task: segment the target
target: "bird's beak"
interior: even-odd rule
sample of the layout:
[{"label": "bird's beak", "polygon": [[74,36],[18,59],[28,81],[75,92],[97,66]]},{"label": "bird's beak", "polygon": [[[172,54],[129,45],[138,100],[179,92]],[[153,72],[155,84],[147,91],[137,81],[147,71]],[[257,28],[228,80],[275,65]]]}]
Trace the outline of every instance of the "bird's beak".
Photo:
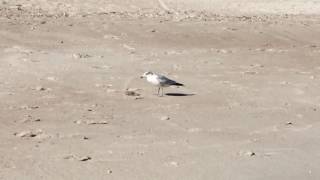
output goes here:
[{"label": "bird's beak", "polygon": [[140,76],[141,79],[145,77],[141,76]]}]

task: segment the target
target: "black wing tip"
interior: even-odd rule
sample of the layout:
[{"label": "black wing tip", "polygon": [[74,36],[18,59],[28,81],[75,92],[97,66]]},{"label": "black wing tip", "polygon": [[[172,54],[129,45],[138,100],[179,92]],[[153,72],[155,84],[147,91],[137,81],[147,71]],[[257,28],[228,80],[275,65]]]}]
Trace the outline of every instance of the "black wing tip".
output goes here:
[{"label": "black wing tip", "polygon": [[176,83],[173,85],[180,86],[185,86],[185,85],[180,83]]}]

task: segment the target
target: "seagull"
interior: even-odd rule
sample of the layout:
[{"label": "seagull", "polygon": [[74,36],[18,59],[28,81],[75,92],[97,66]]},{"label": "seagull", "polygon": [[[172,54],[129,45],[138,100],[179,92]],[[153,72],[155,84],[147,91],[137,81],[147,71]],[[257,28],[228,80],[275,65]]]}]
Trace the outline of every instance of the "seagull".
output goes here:
[{"label": "seagull", "polygon": [[179,83],[166,77],[162,75],[151,72],[146,72],[139,78],[146,78],[147,81],[154,85],[158,87],[158,92],[157,94],[159,97],[160,89],[162,90],[162,95],[160,96],[163,96],[163,87],[176,86],[184,86],[184,84]]}]

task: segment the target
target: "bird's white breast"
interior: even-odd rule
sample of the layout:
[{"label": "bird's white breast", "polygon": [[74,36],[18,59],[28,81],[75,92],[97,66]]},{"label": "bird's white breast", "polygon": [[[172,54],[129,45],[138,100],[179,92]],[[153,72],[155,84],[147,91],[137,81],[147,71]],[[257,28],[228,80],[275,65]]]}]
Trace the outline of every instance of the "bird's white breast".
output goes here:
[{"label": "bird's white breast", "polygon": [[147,81],[154,85],[159,86],[160,84],[160,83],[156,75],[151,75],[147,77]]}]

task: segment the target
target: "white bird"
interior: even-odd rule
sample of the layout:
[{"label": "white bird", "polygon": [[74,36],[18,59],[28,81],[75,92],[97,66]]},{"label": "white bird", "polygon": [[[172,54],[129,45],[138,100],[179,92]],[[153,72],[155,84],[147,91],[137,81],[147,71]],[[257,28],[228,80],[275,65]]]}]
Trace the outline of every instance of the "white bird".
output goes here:
[{"label": "white bird", "polygon": [[163,87],[176,86],[184,86],[184,84],[179,83],[166,77],[162,75],[151,72],[146,72],[139,78],[146,78],[147,81],[154,85],[158,87],[158,91],[157,95],[159,96],[160,88],[162,91],[162,95],[160,96],[163,96]]}]

